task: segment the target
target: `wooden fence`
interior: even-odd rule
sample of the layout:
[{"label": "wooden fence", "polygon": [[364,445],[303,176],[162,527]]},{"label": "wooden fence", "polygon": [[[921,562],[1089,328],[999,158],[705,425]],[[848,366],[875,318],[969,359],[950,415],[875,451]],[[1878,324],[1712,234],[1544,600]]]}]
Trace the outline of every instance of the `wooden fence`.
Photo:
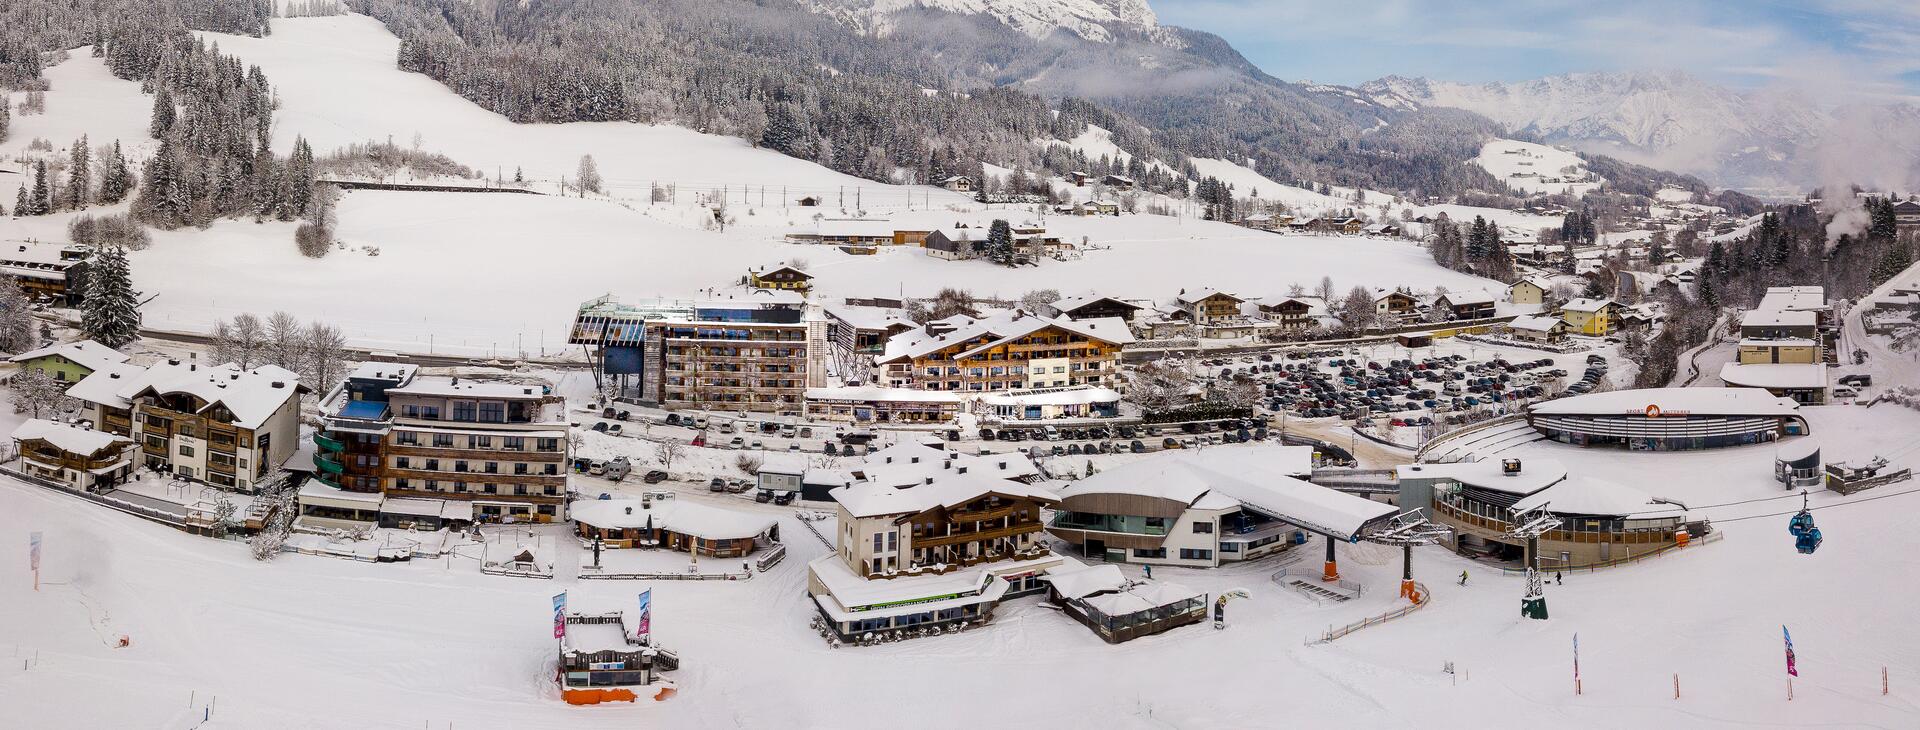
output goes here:
[{"label": "wooden fence", "polygon": [[[1683,549],[1676,543],[1671,543],[1646,552],[1621,558],[1581,565],[1567,566],[1543,567],[1540,572],[1547,573],[1558,571],[1567,573],[1592,572],[1604,569],[1626,565],[1661,556]],[[1695,547],[1724,539],[1724,533],[1716,530],[1705,535],[1690,538],[1688,547]],[[1511,576],[1524,576],[1526,572],[1525,568],[1511,568],[1502,566],[1498,568],[1502,575]]]}]

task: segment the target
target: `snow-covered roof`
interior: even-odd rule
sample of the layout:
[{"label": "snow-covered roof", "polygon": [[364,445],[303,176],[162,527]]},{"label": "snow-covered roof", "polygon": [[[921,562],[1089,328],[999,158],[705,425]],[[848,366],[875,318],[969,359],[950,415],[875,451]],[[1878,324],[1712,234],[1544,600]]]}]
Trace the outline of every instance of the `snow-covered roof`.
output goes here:
[{"label": "snow-covered roof", "polygon": [[1809,311],[1826,309],[1827,305],[1823,286],[1804,285],[1802,286],[1787,286],[1769,287],[1755,309],[1787,311]]},{"label": "snow-covered roof", "polygon": [[1810,338],[1789,338],[1744,338],[1739,341],[1739,345],[1745,347],[1812,347],[1817,344]]},{"label": "snow-covered roof", "polygon": [[577,522],[604,529],[644,529],[651,519],[653,527],[708,540],[725,540],[755,538],[776,526],[776,519],[771,515],[738,511],[715,507],[684,499],[654,500],[649,504],[641,499],[575,500],[570,509],[573,519]]},{"label": "snow-covered roof", "polygon": [[412,379],[420,367],[414,364],[373,361],[359,363],[348,375],[348,379],[368,380],[404,383]]},{"label": "snow-covered roof", "polygon": [[1119,590],[1126,585],[1127,579],[1118,565],[1105,563],[1068,570],[1052,571],[1041,578],[1051,583],[1056,593],[1068,600],[1081,598],[1097,592]]},{"label": "snow-covered roof", "polygon": [[961,473],[989,476],[1002,479],[1029,479],[1039,475],[1038,469],[1026,455],[1016,452],[975,455],[952,452],[919,443],[902,442],[869,453],[858,467],[852,470],[858,479],[890,487],[902,487],[925,483],[930,478]]},{"label": "snow-covered roof", "polygon": [[233,424],[243,428],[256,428],[291,399],[307,389],[298,382],[299,375],[278,366],[264,365],[244,371],[234,364],[204,367],[193,361],[170,360],[147,368],[121,363],[98,369],[69,389],[68,395],[84,401],[119,408],[130,408],[132,399],[148,391],[161,395],[185,393],[208,403],[200,412],[222,404],[233,414]]},{"label": "snow-covered roof", "polygon": [[1132,586],[1124,590],[1087,597],[1081,601],[1089,607],[1107,616],[1119,616],[1140,613],[1200,597],[1202,593],[1178,584],[1161,582],[1154,582]]},{"label": "snow-covered roof", "polygon": [[1496,299],[1495,295],[1483,289],[1466,289],[1468,290],[1450,291],[1443,295],[1447,302],[1454,306],[1489,304],[1495,303]]},{"label": "snow-covered roof", "polygon": [[1588,312],[1597,312],[1604,308],[1617,305],[1613,300],[1604,298],[1597,299],[1589,298],[1576,298],[1569,301],[1562,306],[1565,311]]},{"label": "snow-covered roof", "polygon": [[1730,386],[1741,386],[1752,388],[1810,389],[1827,387],[1828,381],[1827,365],[1823,363],[1761,363],[1747,364],[1736,362],[1730,362],[1723,365],[1719,374],[1721,380]]},{"label": "snow-covered roof", "polygon": [[1776,442],[1776,458],[1781,460],[1792,461],[1803,459],[1820,451],[1820,441],[1810,435]]},{"label": "snow-covered roof", "polygon": [[1651,405],[1668,414],[1776,416],[1793,416],[1798,405],[1792,400],[1775,396],[1763,389],[1742,387],[1694,387],[1690,388],[1653,388],[1618,390],[1554,399],[1531,406],[1528,412],[1538,415],[1613,415],[1645,413]]},{"label": "snow-covered roof", "polygon": [[1028,498],[1045,505],[1058,504],[1059,496],[1048,489],[986,474],[962,473],[955,471],[930,477],[931,481],[900,488],[870,480],[833,490],[832,495],[853,517],[870,517],[919,513],[935,507],[953,507],[965,504],[988,494],[998,494],[1016,498]]},{"label": "snow-covered roof", "polygon": [[525,383],[491,378],[436,375],[423,375],[402,386],[389,389],[388,394],[414,395],[434,397],[515,399],[538,398],[545,395],[546,386],[539,383]]},{"label": "snow-covered roof", "polygon": [[108,365],[128,362],[129,357],[124,354],[91,340],[80,340],[72,342],[63,343],[24,352],[9,359],[13,362],[22,362],[48,356],[58,356],[92,370],[98,370]]},{"label": "snow-covered roof", "polygon": [[1077,405],[1099,403],[1116,403],[1121,400],[1121,394],[1108,388],[1096,386],[1024,392],[1003,392],[982,396],[979,400],[988,405],[1005,406]]},{"label": "snow-covered roof", "polygon": [[1817,324],[1817,314],[1812,311],[1782,310],[1775,309],[1756,309],[1745,312],[1741,317],[1741,327],[1760,327],[1773,326],[1796,327],[1810,327]]},{"label": "snow-covered roof", "polygon": [[895,224],[889,220],[845,219],[841,220],[822,220],[816,224],[815,234],[820,236],[871,237],[892,237],[897,229]]},{"label": "snow-covered roof", "polygon": [[806,399],[812,401],[830,400],[835,401],[939,403],[960,403],[959,395],[951,391],[931,391],[918,389],[869,386],[850,386],[846,387],[831,387],[809,388],[805,391]]},{"label": "snow-covered roof", "polygon": [[1001,310],[989,316],[978,318],[959,315],[938,322],[954,328],[950,331],[935,335],[924,329],[904,332],[889,339],[880,361],[888,362],[921,356],[956,344],[983,341],[969,351],[992,346],[1051,327],[1100,341],[1122,345],[1132,343],[1135,337],[1124,321],[1115,317],[1076,319],[1065,317],[1043,317],[1020,310]]},{"label": "snow-covered roof", "polygon": [[1510,289],[1521,284],[1530,284],[1543,291],[1551,291],[1551,284],[1543,278],[1535,276],[1525,276],[1510,284],[1508,288]]},{"label": "snow-covered roof", "polygon": [[1402,465],[1395,468],[1397,479],[1451,479],[1470,486],[1524,496],[1533,494],[1566,480],[1568,472],[1561,462],[1551,459],[1524,459],[1518,472],[1507,474],[1501,459],[1484,459],[1476,462],[1433,463]]},{"label": "snow-covered roof", "polygon": [[1547,511],[1558,514],[1626,517],[1660,511],[1664,516],[1679,517],[1683,515],[1681,511],[1670,506],[1653,502],[1648,494],[1637,489],[1608,481],[1583,477],[1563,481],[1551,487],[1518,500],[1513,506],[1514,511],[1523,511],[1545,506]]},{"label": "snow-covered roof", "polygon": [[1244,301],[1242,298],[1224,291],[1212,288],[1203,288],[1190,293],[1179,295],[1175,301],[1184,304],[1199,303],[1215,296],[1223,296],[1238,301]]},{"label": "snow-covered roof", "polygon": [[[1238,502],[1240,506],[1337,539],[1353,539],[1366,524],[1395,514],[1395,507],[1306,482],[1297,475],[1311,474],[1311,447],[1256,445],[1214,448],[1191,452],[1158,454],[1080,479],[1063,490],[1065,496],[1101,493],[1115,493],[1159,497],[1202,508],[1202,498],[1226,497]],[[1219,500],[1218,506],[1227,507],[1233,504]]]},{"label": "snow-covered roof", "polygon": [[759,468],[759,473],[779,474],[796,476],[805,474],[808,468],[808,457],[802,454],[783,452],[766,453]]},{"label": "snow-covered roof", "polygon": [[835,304],[824,306],[826,313],[858,329],[883,330],[900,326],[913,327],[917,326],[902,309],[861,305]]},{"label": "snow-covered roof", "polygon": [[1111,301],[1138,311],[1146,307],[1113,297],[1095,294],[1078,295],[1057,300],[1051,304],[1057,311],[1068,312],[1099,301]]},{"label": "snow-covered roof", "polygon": [[1514,318],[1508,325],[1511,329],[1546,332],[1558,327],[1565,327],[1566,323],[1560,318],[1542,315],[1529,315]]},{"label": "snow-covered roof", "polygon": [[90,455],[118,444],[133,445],[132,440],[106,432],[88,429],[44,419],[35,418],[24,421],[12,434],[15,440],[37,439],[46,441],[65,452],[82,455]]}]

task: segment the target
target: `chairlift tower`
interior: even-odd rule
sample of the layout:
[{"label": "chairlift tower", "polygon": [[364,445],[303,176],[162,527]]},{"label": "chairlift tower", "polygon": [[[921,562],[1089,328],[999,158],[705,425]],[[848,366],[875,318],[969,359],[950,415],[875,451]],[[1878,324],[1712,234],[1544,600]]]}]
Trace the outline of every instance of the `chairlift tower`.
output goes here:
[{"label": "chairlift tower", "polygon": [[1522,613],[1524,617],[1543,620],[1549,618],[1545,600],[1543,584],[1538,565],[1538,540],[1541,535],[1561,526],[1562,522],[1558,517],[1546,511],[1544,505],[1535,509],[1514,513],[1512,522],[1514,526],[1506,536],[1525,540],[1526,592],[1522,600]]},{"label": "chairlift tower", "polygon": [[1419,602],[1418,590],[1413,580],[1411,555],[1413,546],[1432,544],[1444,539],[1451,532],[1450,528],[1430,522],[1422,514],[1421,510],[1415,509],[1400,514],[1378,529],[1364,535],[1362,539],[1375,543],[1400,546],[1403,553],[1403,577],[1399,595],[1415,603]]}]

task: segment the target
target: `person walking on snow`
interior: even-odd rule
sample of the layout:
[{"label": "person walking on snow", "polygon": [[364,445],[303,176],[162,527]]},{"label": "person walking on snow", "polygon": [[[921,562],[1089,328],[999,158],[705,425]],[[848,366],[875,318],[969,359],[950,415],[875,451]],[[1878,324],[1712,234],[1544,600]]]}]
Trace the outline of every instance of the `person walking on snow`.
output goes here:
[{"label": "person walking on snow", "polygon": [[1555,579],[1556,586],[1562,585],[1562,573],[1556,570]]},{"label": "person walking on snow", "polygon": [[1468,579],[1468,572],[1465,570],[1463,570],[1460,577],[1459,585],[1463,586],[1467,583]]}]

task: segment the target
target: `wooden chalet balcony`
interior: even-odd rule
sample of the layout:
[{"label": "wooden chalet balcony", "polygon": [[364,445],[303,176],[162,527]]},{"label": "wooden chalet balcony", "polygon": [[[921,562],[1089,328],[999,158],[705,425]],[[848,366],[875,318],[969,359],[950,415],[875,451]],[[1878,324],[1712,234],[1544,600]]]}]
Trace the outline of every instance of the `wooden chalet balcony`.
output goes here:
[{"label": "wooden chalet balcony", "polygon": [[1008,503],[1002,505],[973,511],[965,510],[952,511],[948,513],[949,520],[954,523],[961,523],[992,520],[1012,516],[1024,506],[1017,503]]},{"label": "wooden chalet balcony", "polygon": [[956,531],[948,535],[929,537],[915,537],[910,541],[913,548],[928,548],[992,540],[1014,536],[1025,533],[1038,531],[1041,527],[1038,522],[1025,522],[1000,528],[972,531]]},{"label": "wooden chalet balcony", "polygon": [[510,491],[503,493],[489,493],[477,491],[470,488],[464,492],[454,491],[450,487],[437,490],[429,490],[414,488],[389,487],[384,491],[388,496],[434,499],[453,499],[475,501],[502,502],[518,502],[530,504],[561,504],[564,500],[564,495],[526,494],[517,496]]}]

